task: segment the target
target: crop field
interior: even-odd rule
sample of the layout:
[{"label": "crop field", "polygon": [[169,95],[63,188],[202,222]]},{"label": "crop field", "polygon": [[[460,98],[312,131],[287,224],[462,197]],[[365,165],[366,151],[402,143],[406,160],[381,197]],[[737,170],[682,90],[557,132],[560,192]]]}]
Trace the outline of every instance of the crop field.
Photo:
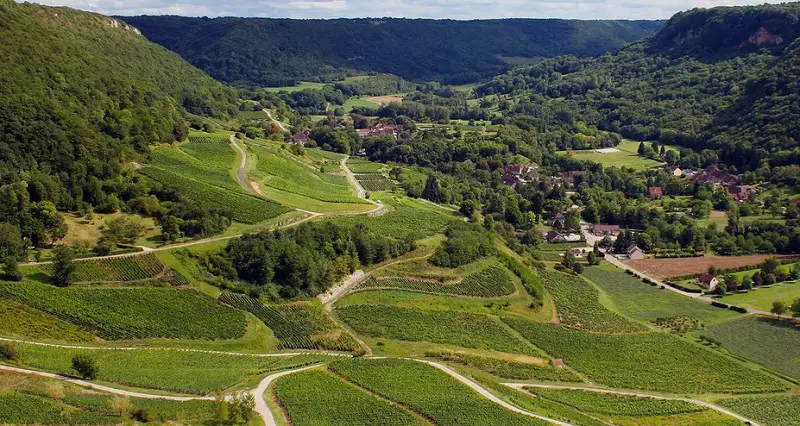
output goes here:
[{"label": "crop field", "polygon": [[745,293],[735,293],[724,296],[721,300],[722,302],[739,306],[759,309],[769,311],[774,301],[783,301],[787,306],[793,304],[795,300],[800,299],[800,281],[794,281],[758,287]]},{"label": "crop field", "polygon": [[[672,277],[704,273],[708,270],[709,266],[715,266],[721,269],[734,268],[744,266],[761,264],[769,255],[749,255],[745,256],[711,256],[687,258],[671,258],[649,259],[631,261],[629,260],[624,263],[656,279],[666,279]],[[788,259],[797,258],[797,255],[776,255],[776,259]]]},{"label": "crop field", "polygon": [[546,270],[540,273],[544,286],[554,299],[560,323],[571,327],[598,332],[637,332],[647,329],[640,324],[631,321],[615,313],[610,311],[599,303],[599,293],[594,287],[579,276],[572,275],[556,271]]},{"label": "crop field", "polygon": [[[163,278],[173,285],[188,285],[188,280],[177,272],[166,267],[154,254],[147,254],[103,259],[83,260],[75,262],[76,267],[74,279],[75,283],[106,282],[131,282]],[[42,272],[48,275],[52,274],[52,264],[45,264],[38,267]]]},{"label": "crop field", "polygon": [[95,337],[72,324],[61,320],[49,314],[31,308],[7,299],[0,299],[0,324],[3,324],[0,334],[7,336],[12,336],[54,340],[82,342],[95,340]]},{"label": "crop field", "polygon": [[353,305],[334,309],[336,314],[357,332],[368,336],[410,341],[421,341],[453,345],[467,348],[486,349],[504,352],[534,355],[540,355],[537,350],[515,336],[498,321],[488,315],[447,311],[436,311],[376,305]]},{"label": "crop field", "polygon": [[766,367],[800,381],[800,328],[790,323],[775,322],[771,319],[751,317],[745,317],[740,319],[711,326],[702,333],[720,343],[723,348],[734,354],[762,364]]},{"label": "crop field", "polygon": [[258,171],[267,175],[261,182],[262,186],[268,186],[275,189],[300,195],[322,201],[333,203],[346,203],[361,204],[366,202],[355,196],[352,189],[344,176],[321,173],[304,164],[299,160],[294,159],[290,154],[262,146],[252,146],[253,150],[258,158]]},{"label": "crop field", "polygon": [[73,425],[106,425],[119,423],[119,417],[100,412],[76,410],[68,410],[64,404],[52,399],[24,393],[14,392],[10,393],[0,393],[0,423],[5,424]]},{"label": "crop field", "polygon": [[108,340],[155,338],[174,338],[203,340],[239,338],[243,335],[245,328],[245,317],[243,313],[219,304],[213,299],[194,290],[188,290],[152,287],[80,287],[59,288],[31,281],[18,282],[0,282],[0,297],[16,300],[31,307],[48,313]]},{"label": "crop field", "polygon": [[739,393],[777,391],[787,389],[783,382],[764,373],[747,367],[724,356],[676,337],[660,332],[606,335],[586,332],[555,325],[536,323],[504,316],[503,321],[553,357],[562,358],[567,365],[586,375],[594,382],[621,389],[638,389],[679,393],[703,393],[712,392]]},{"label": "crop field", "polygon": [[305,302],[279,305],[266,305],[259,301],[239,294],[224,293],[220,295],[219,300],[234,307],[251,312],[268,326],[279,340],[281,349],[309,349],[351,351],[357,351],[361,348],[355,338],[341,328],[327,315],[322,306],[316,303]]},{"label": "crop field", "polygon": [[759,422],[764,425],[787,426],[796,426],[800,425],[800,394],[782,395],[742,397],[722,399],[715,401],[715,403],[730,410]]},{"label": "crop field", "polygon": [[569,155],[576,159],[599,163],[606,167],[625,167],[632,168],[636,170],[643,170],[660,166],[660,162],[647,158],[641,156],[637,153],[639,142],[627,140],[623,140],[617,147],[617,151],[604,153],[599,152],[595,149],[579,150],[569,152],[565,151],[559,151],[558,153],[564,155]]},{"label": "crop field", "polygon": [[384,164],[362,159],[355,158],[349,158],[346,163],[349,169],[355,174],[366,173],[366,174],[375,173],[375,174],[379,173],[386,167]]},{"label": "crop field", "polygon": [[301,355],[290,357],[271,357],[243,356],[161,349],[110,350],[102,349],[83,349],[50,347],[21,343],[15,343],[22,364],[48,371],[63,374],[74,374],[71,367],[71,361],[74,355],[88,355],[94,359],[99,369],[98,380],[141,388],[152,389],[202,395],[226,389],[240,382],[247,377],[261,375],[267,372],[298,366],[308,365],[330,357],[311,355]]},{"label": "crop field", "polygon": [[408,199],[402,199],[386,202],[392,207],[388,213],[375,217],[337,217],[329,219],[335,223],[346,226],[350,226],[358,224],[364,224],[371,230],[380,234],[397,238],[404,238],[421,239],[444,231],[448,224],[458,220],[456,216],[435,207],[426,205],[421,202]]},{"label": "crop field", "polygon": [[503,267],[491,266],[468,275],[459,282],[452,284],[423,280],[400,278],[386,278],[376,279],[372,276],[360,284],[358,288],[376,288],[395,289],[424,292],[428,293],[449,294],[478,297],[499,297],[514,294],[515,287],[508,272]]},{"label": "crop field", "polygon": [[[118,414],[112,412],[111,402],[116,396],[87,389],[58,380],[23,374],[7,372],[0,372],[0,423],[55,424],[122,424]],[[218,405],[213,401],[187,401],[183,402],[155,399],[127,398],[134,409],[147,409],[161,422],[182,421],[189,423],[197,423],[212,419]],[[7,398],[8,395],[16,395],[18,398]],[[59,411],[61,417],[54,417]],[[17,420],[20,416],[24,416],[22,420]]]},{"label": "crop field", "polygon": [[236,156],[226,136],[190,136],[189,141],[176,146],[160,145],[152,150],[152,159],[148,166],[179,173],[185,177],[236,192],[245,193],[235,179],[231,171],[234,167]]},{"label": "crop field", "polygon": [[568,405],[583,412],[627,416],[639,416],[668,415],[697,412],[706,410],[706,408],[687,402],[672,400],[661,400],[655,399],[578,390],[560,390],[537,388],[525,388],[537,396]]},{"label": "crop field", "polygon": [[309,89],[323,89],[326,83],[307,82],[301,81],[297,85],[291,86],[268,87],[262,88],[268,92],[278,92],[282,91],[291,92],[304,90]]},{"label": "crop field", "polygon": [[275,387],[275,394],[291,420],[291,424],[299,426],[310,425],[418,425],[426,424],[424,420],[397,405],[377,397],[327,372],[315,370],[287,375],[277,381]]},{"label": "crop field", "polygon": [[233,191],[187,177],[174,172],[147,165],[140,171],[149,177],[178,192],[189,200],[203,205],[216,207],[229,210],[232,214],[233,220],[241,223],[252,224],[276,217],[291,210],[276,203],[253,196]]},{"label": "crop field", "polygon": [[394,187],[393,182],[389,179],[378,173],[370,173],[366,174],[358,174],[354,176],[366,191],[391,191]]},{"label": "crop field", "polygon": [[685,316],[699,319],[707,323],[730,319],[737,317],[738,313],[728,310],[716,308],[708,304],[690,299],[670,291],[662,290],[647,284],[632,276],[624,273],[610,264],[603,264],[599,266],[586,268],[583,274],[601,288],[605,293],[609,295],[615,306],[623,314],[639,320],[651,321],[656,319],[677,316]]},{"label": "crop field", "polygon": [[347,99],[342,107],[345,112],[351,112],[354,107],[380,108],[380,104],[364,98],[354,98],[356,97]]},{"label": "crop field", "polygon": [[457,352],[426,352],[427,357],[437,358],[450,363],[455,363],[478,369],[504,379],[545,381],[556,382],[568,382],[579,383],[584,381],[578,375],[568,369],[554,367],[550,364],[539,364],[531,362],[523,362]]},{"label": "crop field", "polygon": [[458,425],[481,425],[486,426],[499,425],[548,425],[548,423],[506,410],[481,396],[458,381],[435,368],[418,362],[393,359],[375,360],[343,360],[331,362],[330,369],[362,387],[407,407],[441,426]]}]

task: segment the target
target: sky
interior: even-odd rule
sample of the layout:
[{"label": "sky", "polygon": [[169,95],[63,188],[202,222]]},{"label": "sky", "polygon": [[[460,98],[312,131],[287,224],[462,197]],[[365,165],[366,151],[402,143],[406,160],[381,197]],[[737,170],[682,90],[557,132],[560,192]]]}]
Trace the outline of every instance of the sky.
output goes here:
[{"label": "sky", "polygon": [[227,16],[287,18],[396,17],[448,19],[533,18],[604,19],[666,19],[679,11],[699,7],[772,3],[778,3],[782,1],[724,0],[474,0],[223,0],[39,0],[35,2],[50,5],[65,6],[112,15],[171,15],[216,17]]}]

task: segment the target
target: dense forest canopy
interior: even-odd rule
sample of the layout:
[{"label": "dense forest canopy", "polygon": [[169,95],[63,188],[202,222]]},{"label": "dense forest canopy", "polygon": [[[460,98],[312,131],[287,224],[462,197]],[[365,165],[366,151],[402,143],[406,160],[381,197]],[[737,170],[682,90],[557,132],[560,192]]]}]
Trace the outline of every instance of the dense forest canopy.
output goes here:
[{"label": "dense forest canopy", "polygon": [[354,71],[392,73],[413,81],[435,80],[455,84],[473,81],[494,75],[507,69],[510,63],[520,58],[538,58],[569,54],[584,56],[601,54],[652,34],[661,27],[662,21],[582,21],[547,19],[522,19],[462,21],[382,18],[373,19],[300,20],[249,18],[192,18],[173,16],[139,16],[121,18],[139,29],[151,40],[179,53],[191,63],[220,80],[255,85],[279,85],[293,84],[295,80],[338,79]]},{"label": "dense forest canopy", "polygon": [[[800,118],[796,100],[798,72],[797,24],[800,14],[800,4],[791,4],[730,8],[700,9],[676,15],[657,36],[595,59],[585,59],[569,56],[550,59],[529,67],[522,67],[495,78],[475,91],[480,96],[502,95],[506,97],[504,116],[530,120],[540,128],[567,127],[580,134],[584,125],[637,140],[659,140],[664,143],[682,145],[696,150],[711,149],[717,152],[721,160],[740,170],[761,168],[768,159],[771,166],[782,167],[797,163],[799,134],[795,124]],[[747,19],[747,25],[738,24],[743,19]]]},{"label": "dense forest canopy", "polygon": [[24,237],[38,244],[63,234],[60,224],[47,219],[56,210],[81,210],[90,204],[102,211],[115,211],[121,200],[147,194],[148,188],[135,184],[125,170],[126,163],[143,159],[150,144],[184,139],[188,131],[185,116],[187,112],[224,118],[236,112],[238,97],[234,90],[214,80],[173,53],[148,41],[133,28],[116,19],[66,8],[55,8],[6,0],[0,1],[0,128],[0,222],[9,222],[22,228]]}]

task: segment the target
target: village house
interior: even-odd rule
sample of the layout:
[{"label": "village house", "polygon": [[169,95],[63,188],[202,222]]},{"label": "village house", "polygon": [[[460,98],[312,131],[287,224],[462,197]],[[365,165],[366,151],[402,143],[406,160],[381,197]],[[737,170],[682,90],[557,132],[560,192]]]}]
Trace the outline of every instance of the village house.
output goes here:
[{"label": "village house", "polygon": [[734,185],[729,188],[729,193],[734,200],[741,203],[749,200],[751,195],[755,193],[755,187],[748,185]]},{"label": "village house", "polygon": [[564,182],[572,184],[577,176],[581,176],[584,172],[580,171],[568,171],[562,173],[562,178]]},{"label": "village house", "polygon": [[504,167],[504,174],[501,178],[501,183],[514,188],[520,183],[525,183],[529,182],[530,175],[536,170],[536,166],[518,165],[509,165]]},{"label": "village house", "polygon": [[594,224],[591,228],[592,233],[597,236],[618,236],[621,232],[619,225]]},{"label": "village house", "polygon": [[574,233],[562,233],[555,231],[550,231],[544,234],[546,240],[550,243],[555,243],[576,242],[581,240],[581,235]]},{"label": "village house", "polygon": [[663,197],[663,191],[661,187],[660,186],[656,186],[654,187],[650,187],[646,195],[647,198],[652,200],[659,199]]},{"label": "village house", "polygon": [[738,176],[726,172],[715,167],[710,167],[698,173],[692,178],[695,183],[710,183],[727,187],[739,184],[740,180]]},{"label": "village house", "polygon": [[627,254],[629,259],[632,260],[643,260],[645,257],[645,253],[636,245],[631,245],[627,250]]},{"label": "village house", "polygon": [[311,140],[306,132],[296,132],[291,138],[290,142],[296,144],[303,146],[304,146]]},{"label": "village house", "polygon": [[565,364],[564,364],[563,360],[559,358],[556,358],[552,360],[552,363],[553,367],[559,368],[563,368]]},{"label": "village house", "polygon": [[561,229],[565,228],[567,223],[565,215],[559,212],[551,212],[548,216],[547,220],[547,224],[552,227]]},{"label": "village house", "polygon": [[504,173],[508,173],[512,174],[516,176],[524,176],[533,172],[536,168],[536,166],[520,165],[508,165],[504,167]]},{"label": "village house", "polygon": [[572,248],[567,251],[568,253],[573,255],[576,258],[582,258],[584,253],[584,250],[579,248]]},{"label": "village house", "polygon": [[711,291],[715,290],[719,283],[719,280],[715,276],[708,274],[703,274],[698,277],[697,281],[698,285],[699,285]]},{"label": "village house", "polygon": [[684,176],[683,175],[683,170],[678,167],[674,167],[672,170],[672,172],[673,176],[678,177]]},{"label": "village house", "polygon": [[363,138],[373,137],[388,136],[397,137],[398,130],[395,126],[391,125],[382,124],[378,124],[372,127],[361,129],[355,129],[358,135]]}]

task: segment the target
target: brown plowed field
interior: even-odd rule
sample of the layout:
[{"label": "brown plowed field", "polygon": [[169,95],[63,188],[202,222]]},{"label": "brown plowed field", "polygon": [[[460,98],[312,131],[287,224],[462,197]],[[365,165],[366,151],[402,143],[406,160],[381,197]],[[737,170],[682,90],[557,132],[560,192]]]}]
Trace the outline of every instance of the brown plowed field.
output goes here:
[{"label": "brown plowed field", "polygon": [[[625,261],[626,264],[639,271],[651,277],[662,280],[672,277],[703,273],[707,271],[709,266],[713,265],[721,269],[733,268],[741,266],[753,265],[757,265],[763,262],[767,255],[749,255],[745,256],[714,256],[690,258],[670,258],[637,260],[633,261],[629,260]],[[779,259],[786,259],[799,258],[800,256],[794,255],[776,255],[775,257]]]},{"label": "brown plowed field", "polygon": [[403,99],[403,95],[388,95],[386,96],[378,96],[366,97],[365,99],[382,105],[392,103],[401,103]]}]

